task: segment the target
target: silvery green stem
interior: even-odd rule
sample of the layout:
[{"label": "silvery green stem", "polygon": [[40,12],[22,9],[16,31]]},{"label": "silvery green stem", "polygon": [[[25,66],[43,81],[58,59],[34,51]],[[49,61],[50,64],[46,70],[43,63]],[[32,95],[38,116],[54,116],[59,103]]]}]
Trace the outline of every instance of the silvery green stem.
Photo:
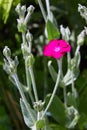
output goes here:
[{"label": "silvery green stem", "polygon": [[[29,71],[27,67],[25,62],[25,67],[26,77],[27,87],[28,85],[30,92],[29,90],[29,95],[32,102],[33,104],[34,98],[33,100],[33,96],[31,92],[31,88],[30,81],[31,83],[30,79],[29,74],[30,76]],[[22,40],[24,44],[26,44],[26,40],[25,33],[22,33]],[[25,60],[26,60],[26,59],[25,58]]]},{"label": "silvery green stem", "polygon": [[36,102],[38,102],[38,97],[37,93],[35,80],[34,76],[33,69],[32,67],[29,67],[29,70],[31,78],[33,89],[35,97]]},{"label": "silvery green stem", "polygon": [[27,67],[25,67],[26,73],[27,86],[29,87],[29,95],[32,102],[33,104],[34,100],[33,95],[32,96],[31,90],[31,86],[30,81],[31,83],[30,75],[29,71]]},{"label": "silvery green stem", "polygon": [[48,17],[50,17],[50,4],[49,0],[46,0],[46,5],[47,9]]},{"label": "silvery green stem", "polygon": [[30,18],[30,17],[34,10],[34,6],[32,5],[30,5],[27,9],[27,14],[24,21],[25,23],[26,24],[27,24]]},{"label": "silvery green stem", "polygon": [[24,44],[26,44],[25,33],[26,32],[22,33],[22,40]]},{"label": "silvery green stem", "polygon": [[75,86],[74,85],[73,75],[73,72],[71,73],[72,77],[72,93],[74,94],[75,87],[74,89]]},{"label": "silvery green stem", "polygon": [[58,73],[56,82],[54,88],[53,92],[47,106],[44,112],[43,111],[42,119],[44,117],[52,102],[56,92],[58,88],[59,83],[61,74],[61,59],[56,62],[58,62],[59,72]]},{"label": "silvery green stem", "polygon": [[67,95],[65,94],[67,94],[66,90],[66,86],[63,87],[64,97],[64,103],[66,109],[67,107]]},{"label": "silvery green stem", "polygon": [[46,14],[42,3],[41,0],[38,0],[39,5],[44,19],[46,23],[47,17],[46,19]]},{"label": "silvery green stem", "polygon": [[31,42],[28,42],[29,46],[29,53],[31,53],[31,50],[32,46]]},{"label": "silvery green stem", "polygon": [[67,53],[67,57],[68,69],[70,67],[71,59],[70,52]]},{"label": "silvery green stem", "polygon": [[29,18],[31,15],[32,14],[28,13],[25,19],[25,24],[27,24],[29,20]]},{"label": "silvery green stem", "polygon": [[17,86],[21,96],[25,104],[26,108],[29,113],[31,117],[33,122],[35,123],[35,121],[32,115],[32,114],[29,109],[27,103],[28,105],[26,98],[22,89],[22,87],[19,81],[17,74],[15,74],[14,73],[13,78]]},{"label": "silvery green stem", "polygon": [[47,67],[45,63],[46,63],[46,59],[45,57],[43,61],[44,67],[44,98],[45,98],[47,90],[47,83],[48,85],[47,78]]},{"label": "silvery green stem", "polygon": [[75,54],[76,56],[79,51],[80,49],[80,46],[78,45],[75,52]]}]

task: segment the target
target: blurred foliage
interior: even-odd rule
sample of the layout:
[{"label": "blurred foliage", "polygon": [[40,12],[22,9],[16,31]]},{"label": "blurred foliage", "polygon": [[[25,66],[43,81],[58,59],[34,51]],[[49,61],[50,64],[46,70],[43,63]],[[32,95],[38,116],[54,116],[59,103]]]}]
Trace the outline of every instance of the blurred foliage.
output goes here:
[{"label": "blurred foliage", "polygon": [[[16,5],[20,2],[23,4],[27,4],[25,5],[28,6],[32,3],[35,7],[35,11],[30,20],[29,25],[30,32],[33,34],[34,39],[33,44],[33,48],[32,50],[36,60],[35,67],[35,75],[39,93],[39,98],[43,98],[47,95],[46,94],[52,91],[53,82],[50,77],[46,64],[47,64],[47,60],[43,56],[39,56],[37,48],[35,42],[40,36],[44,34],[44,22],[40,9],[38,5],[37,0],[25,0],[27,1],[21,0],[0,0],[0,130],[15,130],[13,129],[20,130],[27,130],[27,128],[24,123],[22,117],[20,110],[19,102],[19,98],[20,96],[18,92],[15,87],[9,80],[6,74],[2,69],[3,59],[2,51],[5,45],[6,45],[11,49],[13,53],[13,57],[18,54],[19,61],[20,63],[18,68],[18,72],[20,79],[24,84],[25,82],[25,77],[23,60],[21,54],[20,45],[21,41],[21,37],[17,30],[16,23],[17,16],[15,10]],[[85,0],[56,0],[50,0],[51,5],[51,9],[53,12],[55,17],[56,17],[58,24],[59,25],[63,24],[65,27],[69,25],[70,30],[74,31],[75,35],[79,34],[82,29],[84,28],[85,22],[81,17],[79,13],[78,12],[78,3],[87,6],[87,1]],[[81,56],[82,54],[80,69],[80,75],[78,79],[75,83],[79,94],[78,104],[79,108],[79,113],[81,114],[78,126],[76,126],[76,130],[83,130],[87,129],[87,65],[87,39],[85,39],[85,43],[84,44],[81,48]],[[55,126],[56,122],[56,121],[49,116],[50,119],[52,123],[50,125],[54,130],[65,129],[60,126]],[[59,89],[58,95],[62,100],[62,91],[63,90]],[[64,59],[64,73],[66,70],[66,62]],[[37,45],[39,44],[42,46],[45,44],[43,39],[43,43],[38,42]],[[55,61],[53,61],[53,65],[54,65],[56,70],[56,65]],[[44,0],[41,1],[44,3],[45,6]],[[47,76],[48,80],[45,80]],[[44,80],[44,83],[40,82]]]}]

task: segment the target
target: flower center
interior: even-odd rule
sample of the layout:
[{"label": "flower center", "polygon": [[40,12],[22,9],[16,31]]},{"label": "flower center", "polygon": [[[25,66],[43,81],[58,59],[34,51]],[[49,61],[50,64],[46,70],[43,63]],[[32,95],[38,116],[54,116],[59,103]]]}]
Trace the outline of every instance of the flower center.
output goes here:
[{"label": "flower center", "polygon": [[53,50],[56,52],[60,51],[60,47],[57,47]]}]

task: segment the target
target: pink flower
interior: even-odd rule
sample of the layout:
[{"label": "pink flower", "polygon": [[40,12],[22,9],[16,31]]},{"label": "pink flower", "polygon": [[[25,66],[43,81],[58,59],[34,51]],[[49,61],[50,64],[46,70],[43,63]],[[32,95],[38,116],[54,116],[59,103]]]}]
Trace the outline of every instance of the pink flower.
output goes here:
[{"label": "pink flower", "polygon": [[56,59],[60,58],[66,54],[64,53],[70,52],[71,48],[71,47],[68,42],[67,42],[64,40],[52,40],[46,45],[45,46],[43,52],[44,57],[45,56],[52,57]]}]

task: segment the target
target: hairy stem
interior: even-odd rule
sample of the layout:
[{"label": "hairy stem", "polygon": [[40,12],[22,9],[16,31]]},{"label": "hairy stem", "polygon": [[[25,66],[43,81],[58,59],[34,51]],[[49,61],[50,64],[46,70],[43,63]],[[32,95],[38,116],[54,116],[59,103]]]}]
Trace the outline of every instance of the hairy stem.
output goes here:
[{"label": "hairy stem", "polygon": [[46,0],[46,5],[47,9],[48,17],[50,17],[50,4],[49,0]]},{"label": "hairy stem", "polygon": [[38,102],[38,97],[37,93],[35,80],[33,70],[32,66],[31,68],[30,66],[29,70],[31,78],[33,89],[35,97],[36,102]]},{"label": "hairy stem", "polygon": [[58,88],[59,83],[61,74],[61,60],[62,59],[58,60],[59,72],[58,73],[56,82],[54,88],[53,92],[51,97],[45,110],[42,116],[42,119],[44,117],[52,102],[56,92]]},{"label": "hairy stem", "polygon": [[46,23],[47,20],[45,11],[42,3],[41,0],[38,0],[39,5],[44,19]]}]

